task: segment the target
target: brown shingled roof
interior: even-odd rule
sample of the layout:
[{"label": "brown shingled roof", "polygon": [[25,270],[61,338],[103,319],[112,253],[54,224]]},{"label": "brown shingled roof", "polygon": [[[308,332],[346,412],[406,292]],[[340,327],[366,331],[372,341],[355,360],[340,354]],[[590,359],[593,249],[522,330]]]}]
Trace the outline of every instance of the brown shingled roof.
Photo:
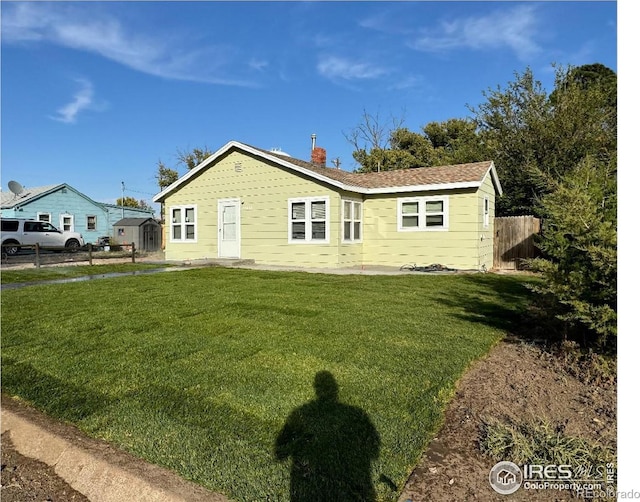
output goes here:
[{"label": "brown shingled roof", "polygon": [[400,187],[475,182],[481,182],[493,162],[489,161],[452,165],[413,168],[390,171],[363,173],[354,173],[334,168],[322,167],[312,163],[284,155],[251,146],[253,148],[278,159],[290,163],[344,184],[352,186],[371,189],[378,188]]},{"label": "brown shingled roof", "polygon": [[248,153],[257,154],[282,166],[324,181],[345,190],[363,193],[377,193],[408,192],[418,190],[461,187],[478,187],[491,169],[492,179],[499,195],[503,193],[492,161],[443,166],[414,168],[391,171],[367,173],[354,173],[333,168],[322,167],[309,162],[235,141],[231,141],[154,197],[153,202],[159,202],[206,168],[220,156],[234,148],[238,148]]}]

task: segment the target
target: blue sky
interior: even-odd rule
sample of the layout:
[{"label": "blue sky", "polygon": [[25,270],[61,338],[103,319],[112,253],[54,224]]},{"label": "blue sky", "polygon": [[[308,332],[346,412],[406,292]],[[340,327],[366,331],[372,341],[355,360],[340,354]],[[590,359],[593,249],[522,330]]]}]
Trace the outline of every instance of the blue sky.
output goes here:
[{"label": "blue sky", "polygon": [[467,107],[483,102],[483,91],[505,85],[528,66],[549,90],[553,82],[552,63],[578,65],[599,62],[617,71],[617,6],[615,2],[87,2],[2,2],[2,188],[15,179],[26,187],[65,182],[98,201],[113,202],[121,195],[121,182],[125,182],[125,195],[150,200],[157,191],[155,176],[158,159],[175,168],[177,151],[206,146],[213,151],[233,139],[266,149],[279,148],[298,158],[309,159],[311,133],[317,134],[317,144],[327,149],[328,159],[341,158],[342,169],[353,170],[352,148],[343,135],[360,122],[364,110],[381,118],[404,117],[406,126],[415,131],[428,122],[471,115]]}]

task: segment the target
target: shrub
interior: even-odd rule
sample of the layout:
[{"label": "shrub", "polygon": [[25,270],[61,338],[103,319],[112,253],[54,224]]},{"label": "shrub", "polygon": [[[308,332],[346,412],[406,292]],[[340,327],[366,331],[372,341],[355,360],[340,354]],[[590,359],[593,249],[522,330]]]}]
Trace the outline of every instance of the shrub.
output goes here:
[{"label": "shrub", "polygon": [[616,158],[604,160],[587,157],[566,176],[553,192],[542,198],[541,205],[545,220],[542,235],[538,242],[544,256],[527,262],[533,270],[541,273],[543,281],[531,287],[552,305],[549,313],[564,323],[563,339],[574,337],[584,345],[594,345],[600,350],[615,350],[617,330],[617,205]]}]

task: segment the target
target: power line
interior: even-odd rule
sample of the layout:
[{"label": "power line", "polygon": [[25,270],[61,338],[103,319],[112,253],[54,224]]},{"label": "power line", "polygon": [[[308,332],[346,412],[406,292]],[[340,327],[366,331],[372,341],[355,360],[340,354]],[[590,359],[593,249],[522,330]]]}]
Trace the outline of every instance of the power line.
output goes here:
[{"label": "power line", "polygon": [[128,188],[126,188],[125,191],[130,192],[143,194],[148,195],[157,195],[154,193],[152,193],[141,191]]}]

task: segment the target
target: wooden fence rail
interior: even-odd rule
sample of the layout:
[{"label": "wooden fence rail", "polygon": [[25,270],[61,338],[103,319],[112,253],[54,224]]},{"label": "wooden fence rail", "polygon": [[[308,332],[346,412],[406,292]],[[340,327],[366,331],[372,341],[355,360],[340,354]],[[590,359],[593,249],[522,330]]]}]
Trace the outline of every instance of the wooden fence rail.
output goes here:
[{"label": "wooden fence rail", "polygon": [[33,263],[37,269],[42,265],[81,262],[89,261],[89,265],[93,265],[94,260],[106,260],[114,258],[129,258],[133,264],[136,262],[136,258],[137,250],[134,243],[131,244],[119,245],[123,252],[113,251],[102,251],[100,246],[96,250],[92,244],[88,244],[83,248],[71,250],[63,247],[58,247],[42,246],[38,244],[32,245],[20,245],[17,254],[8,254],[6,249],[17,247],[14,245],[2,245],[2,263],[7,265],[16,264]]},{"label": "wooden fence rail", "polygon": [[505,270],[518,270],[523,268],[523,260],[535,257],[539,255],[539,251],[534,242],[534,235],[540,233],[541,227],[541,219],[529,215],[529,216],[496,217],[494,221],[494,268]]}]

